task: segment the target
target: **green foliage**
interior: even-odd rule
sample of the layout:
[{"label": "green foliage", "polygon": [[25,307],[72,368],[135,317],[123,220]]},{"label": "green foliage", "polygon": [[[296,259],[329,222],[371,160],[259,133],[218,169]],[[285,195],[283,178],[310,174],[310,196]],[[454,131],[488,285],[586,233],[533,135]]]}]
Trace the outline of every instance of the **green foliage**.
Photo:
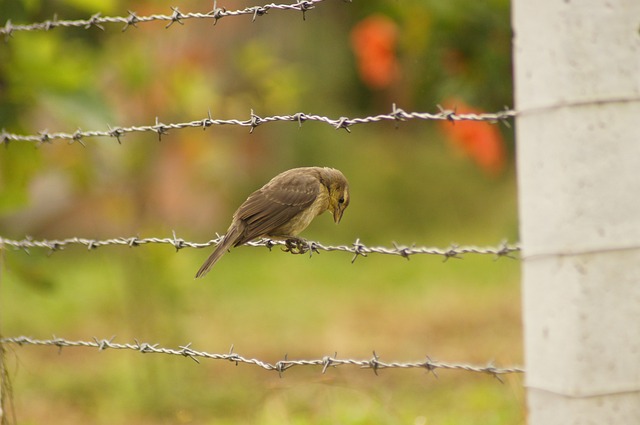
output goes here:
[{"label": "green foliage", "polygon": [[[228,17],[217,23],[193,20],[164,29],[159,23],[141,24],[122,33],[120,25],[105,24],[105,31],[57,28],[48,32],[17,32],[0,49],[0,127],[11,133],[66,132],[124,126],[186,121],[204,118],[209,110],[214,118],[248,118],[252,108],[257,115],[316,113],[334,118],[390,112],[392,102],[405,110],[432,111],[452,97],[489,111],[511,105],[509,5],[507,1],[410,1],[323,2],[301,19],[298,13],[272,10],[252,23],[249,17]],[[202,283],[192,277],[208,252],[144,246],[136,248],[105,247],[91,252],[73,248],[47,256],[41,249],[27,254],[4,250],[0,290],[0,321],[3,335],[59,336],[82,339],[116,337],[119,342],[137,340],[175,347],[192,341],[194,348],[225,353],[233,342],[238,352],[270,361],[326,355],[360,358],[375,350],[386,360],[421,360],[427,354],[440,361],[507,364],[521,363],[517,261],[471,258],[442,262],[440,258],[371,256],[352,263],[345,253],[322,253],[311,258],[242,247],[225,257]],[[15,238],[166,236],[174,229],[179,237],[203,241],[225,231],[234,210],[250,192],[284,169],[307,165],[326,165],[341,169],[350,180],[353,199],[340,226],[321,215],[303,235],[327,244],[349,244],[359,238],[368,245],[406,245],[492,244],[517,238],[514,171],[510,156],[503,174],[490,177],[446,140],[438,123],[413,122],[355,125],[349,133],[317,123],[275,123],[254,128],[225,127],[171,131],[167,135],[129,134],[118,144],[115,139],[85,139],[82,145],[12,143],[0,149],[0,236]],[[444,371],[437,380],[425,371],[384,371],[377,377],[368,371],[292,369],[283,376],[241,365],[129,353],[84,350],[17,347],[8,355],[18,419],[25,423],[185,423],[510,424],[523,422],[521,377],[508,377],[505,386],[490,377]],[[396,56],[401,72],[397,81],[385,89],[370,89],[359,75],[349,34],[361,20],[376,13],[389,17],[398,29]],[[85,19],[97,12],[107,15],[170,13],[171,2],[55,1],[0,1],[0,16],[17,24],[52,19]],[[208,11],[200,4],[178,5],[182,11]],[[502,129],[506,141],[512,140],[511,129]],[[218,5],[230,9],[245,7],[232,3]]]}]

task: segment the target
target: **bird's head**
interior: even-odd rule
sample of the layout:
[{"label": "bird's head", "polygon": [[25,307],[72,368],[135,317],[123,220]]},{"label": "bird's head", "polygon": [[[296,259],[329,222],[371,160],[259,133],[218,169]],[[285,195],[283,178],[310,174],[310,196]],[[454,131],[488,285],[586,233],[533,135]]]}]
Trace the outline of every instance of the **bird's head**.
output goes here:
[{"label": "bird's head", "polygon": [[346,178],[340,171],[333,169],[329,169],[329,177],[327,180],[327,185],[329,192],[329,210],[332,212],[335,223],[339,223],[346,208],[348,207],[350,200],[349,186]]}]

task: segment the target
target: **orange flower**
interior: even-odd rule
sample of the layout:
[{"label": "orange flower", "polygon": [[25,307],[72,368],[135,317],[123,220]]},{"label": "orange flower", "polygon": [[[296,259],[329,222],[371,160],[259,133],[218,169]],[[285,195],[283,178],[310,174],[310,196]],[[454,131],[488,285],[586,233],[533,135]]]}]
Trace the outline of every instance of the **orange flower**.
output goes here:
[{"label": "orange flower", "polygon": [[[472,159],[480,169],[488,175],[493,176],[499,175],[504,170],[506,159],[506,155],[504,141],[496,125],[487,122],[473,121],[459,121],[451,122],[442,120],[441,125],[442,130],[448,138],[449,142],[456,148]],[[479,114],[483,112],[460,101],[448,101],[447,105],[456,105],[450,109],[456,109],[456,113],[463,114]]]},{"label": "orange flower", "polygon": [[391,19],[381,15],[374,15],[359,22],[351,31],[351,45],[357,60],[359,74],[362,81],[371,88],[380,89],[388,87],[397,77],[399,73],[399,66],[396,58],[397,26]]}]

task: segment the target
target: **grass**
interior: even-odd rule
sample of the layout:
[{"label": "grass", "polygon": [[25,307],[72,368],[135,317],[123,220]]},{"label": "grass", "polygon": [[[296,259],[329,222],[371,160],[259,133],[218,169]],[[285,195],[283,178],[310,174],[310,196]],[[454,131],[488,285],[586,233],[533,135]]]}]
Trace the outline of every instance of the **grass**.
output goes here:
[{"label": "grass", "polygon": [[[36,253],[29,258],[35,268],[47,269],[48,285],[29,286],[23,276],[12,272],[22,253],[7,254],[7,273],[2,284],[2,319],[5,336],[24,334],[45,338],[52,334],[71,339],[107,338],[115,334],[118,342],[142,341],[175,348],[191,341],[195,349],[225,353],[233,343],[237,353],[273,362],[283,358],[318,358],[337,351],[339,357],[365,359],[375,350],[386,361],[415,361],[429,356],[437,361],[508,365],[522,364],[518,261],[468,256],[465,260],[445,262],[431,257],[413,257],[411,261],[385,256],[362,258],[351,265],[348,254],[328,253],[306,257],[246,248],[237,249],[223,259],[203,282],[191,278],[205,252],[188,250],[175,254],[165,247],[146,247],[133,250],[105,248],[89,253],[71,250],[55,254],[55,260]],[[328,370],[323,376],[318,368],[293,368],[282,375],[250,366],[203,360],[201,364],[177,357],[75,348],[11,347],[7,359],[14,385],[14,399],[20,423],[145,423],[376,424],[399,423],[424,424],[523,424],[522,376],[506,376],[504,384],[489,376],[453,371],[438,371],[438,378],[422,370],[383,370],[378,377],[370,371],[347,367]]]}]

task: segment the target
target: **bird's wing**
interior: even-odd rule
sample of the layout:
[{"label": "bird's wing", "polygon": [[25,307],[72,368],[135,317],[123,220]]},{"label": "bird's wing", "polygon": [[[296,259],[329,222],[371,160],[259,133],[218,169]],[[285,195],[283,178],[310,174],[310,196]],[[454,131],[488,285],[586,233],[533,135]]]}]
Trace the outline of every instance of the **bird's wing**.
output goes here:
[{"label": "bird's wing", "polygon": [[237,220],[242,220],[246,226],[243,233],[238,239],[235,246],[241,245],[260,236],[268,234],[275,229],[286,223],[302,211],[311,206],[320,193],[320,184],[317,178],[312,175],[301,174],[293,176],[282,176],[282,178],[273,180],[257,191],[251,194],[247,200],[239,207],[234,216]]}]

